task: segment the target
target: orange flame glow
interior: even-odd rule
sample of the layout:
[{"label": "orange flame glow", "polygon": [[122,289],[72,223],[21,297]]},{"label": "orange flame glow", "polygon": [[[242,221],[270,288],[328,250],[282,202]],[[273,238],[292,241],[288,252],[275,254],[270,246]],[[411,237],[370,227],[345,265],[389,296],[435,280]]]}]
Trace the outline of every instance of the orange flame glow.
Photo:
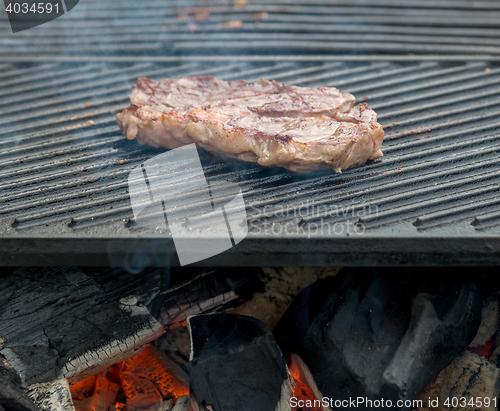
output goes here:
[{"label": "orange flame glow", "polygon": [[118,411],[144,410],[154,405],[161,399],[175,399],[180,396],[189,394],[189,388],[168,370],[158,351],[149,345],[139,354],[112,366],[97,374],[89,377],[75,384],[71,388],[72,397],[77,411],[108,411],[113,406]]},{"label": "orange flame glow", "polygon": [[[309,399],[309,403],[314,404],[314,400],[318,400],[317,399],[313,391],[309,386],[307,382],[300,369],[299,365],[290,358],[287,362],[288,368],[292,377],[293,377],[296,387],[293,387],[293,397],[297,398],[297,400],[304,400],[303,404],[307,404]],[[324,409],[321,407],[316,407],[311,407],[299,408],[292,408],[296,411],[321,411]]]},{"label": "orange flame glow", "polygon": [[122,386],[127,399],[127,404],[137,408],[147,408],[154,404],[162,398],[167,398],[176,397],[189,394],[189,389],[177,379],[162,365],[161,361],[153,350],[148,347],[141,353],[124,361],[122,368]]}]

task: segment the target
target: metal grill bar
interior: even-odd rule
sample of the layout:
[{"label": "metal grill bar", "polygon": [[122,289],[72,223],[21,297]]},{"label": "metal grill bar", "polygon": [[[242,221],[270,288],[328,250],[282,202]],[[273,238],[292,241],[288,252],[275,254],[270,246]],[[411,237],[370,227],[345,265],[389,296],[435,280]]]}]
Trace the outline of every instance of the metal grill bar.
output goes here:
[{"label": "metal grill bar", "polygon": [[[27,31],[10,35],[7,18],[0,20],[1,48],[3,53],[21,56],[120,56],[126,53],[131,56],[155,56],[188,54],[192,53],[212,55],[214,51],[237,55],[252,52],[265,54],[271,51],[284,54],[305,53],[378,53],[387,55],[410,52],[420,54],[437,53],[473,55],[478,53],[500,56],[500,31],[498,27],[500,8],[495,2],[437,1],[420,1],[390,2],[379,0],[359,2],[337,2],[334,7],[330,1],[305,2],[298,0],[247,3],[244,7],[238,7],[231,1],[215,2],[209,7],[200,7],[192,2],[184,3],[181,8],[177,2],[120,2],[113,0],[104,4],[93,1],[81,3],[56,23],[39,26],[35,38]],[[241,20],[241,27],[227,28],[223,24]]]},{"label": "metal grill bar", "polygon": [[[321,42],[326,48],[330,43],[332,48],[338,45],[342,47],[364,41],[373,50],[377,47],[385,47],[389,44],[396,44],[389,47],[398,47],[398,43],[393,43],[397,34],[397,42],[408,43],[412,46],[419,43],[422,48],[424,42],[429,45],[437,44],[458,46],[462,51],[468,45],[478,46],[476,52],[481,50],[485,52],[497,52],[500,45],[500,38],[467,37],[463,36],[449,36],[443,35],[433,36],[428,33],[419,35],[406,33],[389,33],[376,34],[369,32],[362,34],[356,31],[355,34],[332,34],[331,30],[316,34],[305,33],[301,34],[296,34],[297,27],[295,31],[288,33],[281,31],[281,33],[235,33],[230,36],[233,42],[229,43],[229,47],[236,47],[247,42],[261,42],[261,48],[275,48],[275,44],[291,44],[295,48],[303,48],[311,42]],[[176,49],[194,47],[207,44],[214,44],[210,47],[227,47],[228,33],[212,33],[206,30],[211,43],[207,43],[197,34],[171,34],[167,35],[159,33],[131,35],[119,34],[109,34],[104,41],[98,36],[94,36],[88,39],[89,44],[106,44],[112,46],[126,43],[132,47],[140,47],[144,43],[155,49],[161,46],[159,39],[170,42],[174,42]],[[71,45],[79,46],[80,39],[61,39],[56,35],[50,35],[37,41],[37,47],[50,47]],[[446,50],[458,50],[447,45]],[[268,43],[271,39],[275,43]],[[372,44],[377,42],[380,46]],[[333,36],[335,42],[331,41]]]},{"label": "metal grill bar", "polygon": [[[375,109],[386,132],[383,158],[338,175],[328,171],[302,175],[213,156],[199,150],[208,181],[231,181],[240,185],[247,207],[250,235],[235,248],[200,265],[325,264],[500,264],[500,201],[498,195],[500,180],[500,30],[498,26],[500,3],[453,0],[411,0],[337,1],[334,7],[329,0],[302,1],[298,0],[255,0],[240,8],[231,0],[216,1],[208,9],[187,1],[180,7],[174,2],[95,1],[87,0],[55,22],[12,36],[6,19],[0,21],[0,52],[5,60],[0,65],[0,264],[57,264],[128,265],[132,260],[141,265],[178,264],[170,231],[137,227],[131,209],[127,180],[130,171],[164,150],[141,146],[125,138],[118,129],[114,115],[128,104],[127,94],[138,77],[164,78],[209,74],[226,79],[245,79],[252,82],[264,77],[302,86],[335,86],[352,93]],[[324,224],[357,227],[361,232],[311,232]],[[221,203],[231,200],[220,194]],[[232,21],[234,29],[223,25]],[[185,207],[196,207],[194,200]]]},{"label": "metal grill bar", "polygon": [[[42,177],[35,178],[31,184],[27,184],[28,189],[32,185],[32,196],[28,192],[28,196],[20,194],[8,195],[6,201],[15,205],[3,208],[1,214],[7,216],[12,216],[28,208],[34,212],[31,216],[22,216],[16,217],[13,223],[18,229],[33,227],[47,222],[64,220],[89,208],[101,206],[101,212],[93,212],[91,217],[96,224],[107,220],[99,218],[100,214],[106,215],[111,214],[116,215],[116,212],[105,211],[105,206],[112,205],[117,205],[119,214],[131,210],[129,206],[120,207],[121,203],[129,201],[125,185],[122,180],[130,166],[142,161],[145,157],[141,157],[127,166],[119,169],[115,173],[114,178],[121,182],[104,187],[100,185],[91,189],[89,195],[94,199],[82,203],[82,199],[86,196],[80,192],[80,185],[70,182],[74,175],[73,167],[81,168],[85,165],[97,160],[101,162],[87,170],[84,178],[89,177],[86,181],[88,186],[94,184],[95,172],[104,166],[109,168],[109,162],[102,163],[110,153],[116,153],[116,150],[105,150],[109,146],[123,141],[123,137],[118,136],[110,138],[116,128],[112,118],[98,124],[101,128],[100,132],[103,137],[108,136],[102,140],[89,143],[85,138],[94,136],[90,130],[83,134],[79,131],[82,144],[90,154],[61,161],[63,165],[68,163],[72,170],[59,172],[60,166],[56,163],[47,163],[47,160],[53,158],[53,151],[49,151],[49,146],[44,147],[44,151],[40,153],[40,140],[50,138],[53,143],[50,147],[69,145],[75,148],[64,149],[64,156],[72,156],[82,149],[74,145],[72,138],[64,137],[58,137],[54,132],[40,136],[35,133],[31,139],[35,139],[31,145],[27,145],[23,142],[18,148],[11,149],[0,156],[7,160],[0,162],[0,169],[3,176],[2,188],[14,188],[18,180],[29,175],[34,166]],[[394,132],[391,124],[391,134],[388,134],[389,146],[385,148],[386,156],[397,155],[395,159],[388,159],[379,164],[374,164],[367,168],[369,174],[373,175],[379,173],[379,168],[385,169],[381,173],[387,173],[388,168],[417,160],[422,157],[429,159],[439,157],[441,161],[451,154],[453,157],[457,157],[455,153],[463,151],[465,160],[473,151],[491,155],[492,150],[496,150],[498,136],[480,136],[490,128],[494,130],[499,126],[495,121],[485,126],[484,121],[498,117],[498,113],[494,111],[487,114],[471,115],[470,103],[462,107],[444,111],[439,114],[433,113],[420,118],[427,121],[434,119],[453,117],[459,114],[465,114],[466,116],[453,121],[447,120],[432,124],[431,131],[450,127],[454,125],[480,123],[476,128],[461,128],[459,133],[455,132],[441,133],[424,139],[398,143],[394,145],[390,145],[390,139],[398,136],[401,140],[401,131],[398,135],[396,131],[419,122],[419,117],[398,121]],[[397,75],[403,76],[383,83],[388,91],[380,95],[370,94],[370,104],[377,108],[377,98],[387,97],[389,95],[397,95],[402,93],[398,86],[407,75],[408,82],[415,82],[415,86],[405,87],[405,92],[410,88],[417,91],[422,89],[417,82],[425,82],[430,78],[445,76],[448,83],[460,83],[482,77],[490,78],[496,75],[499,69],[492,69],[486,72],[482,69],[487,65],[483,63],[474,63],[436,69],[436,63],[424,63],[414,66],[396,68],[392,67],[385,72],[385,76],[391,78]],[[36,194],[38,190],[36,184],[49,184],[56,177],[64,182],[66,190],[64,196],[57,195],[58,189],[52,189],[56,195],[52,198],[47,198],[41,201]],[[339,63],[334,64],[316,65],[280,73],[285,78],[305,74],[326,71],[320,76],[328,78],[328,71],[339,67]],[[424,177],[411,179],[402,185],[418,184],[429,187],[421,193],[426,193],[440,191],[433,188],[432,183],[435,179],[424,175]],[[353,184],[351,180],[343,189],[341,180],[337,180],[336,186],[336,201],[340,202],[343,197],[353,199],[353,192],[348,190]],[[393,196],[387,196],[387,192],[394,190],[402,184],[390,184],[386,187],[379,184],[377,189],[388,203],[392,203],[399,197],[404,198],[404,194]],[[384,72],[375,71],[375,74],[362,76],[345,81],[344,84],[351,84],[362,83],[384,76]],[[282,63],[278,68],[272,66],[243,70],[242,73],[252,74],[257,72],[264,74],[268,71],[279,71],[284,69]],[[118,107],[114,106],[89,116],[90,119],[101,115],[104,120]],[[136,155],[142,152],[151,154],[155,149],[144,149],[139,147],[127,152],[127,154]],[[258,178],[252,184],[248,184],[248,191],[252,187],[263,187],[267,183]],[[19,161],[23,158],[22,169],[13,172],[12,159]],[[80,81],[82,76],[76,76],[68,81],[68,91],[75,90],[71,83]],[[436,178],[446,175],[449,179],[454,174],[447,170],[437,174]],[[470,180],[466,184],[474,184],[480,181],[483,185],[486,180],[482,176],[475,180]],[[455,183],[451,182],[442,186],[442,190],[458,187]],[[394,207],[386,213],[399,215],[403,215],[398,208]],[[406,137],[413,136],[423,130],[404,131]],[[283,190],[277,190],[283,193],[296,189],[286,185]],[[77,217],[71,221],[74,228],[78,227],[79,221]],[[375,191],[365,188],[363,192],[375,196]],[[1,142],[7,146],[11,144],[16,140],[11,139]],[[471,108],[479,111],[483,110],[484,104]],[[257,193],[261,197],[268,194],[264,189]],[[427,82],[423,88],[425,90],[431,87],[433,83]],[[298,77],[294,83],[304,83],[305,80]],[[462,176],[462,168],[455,168],[455,172]],[[472,139],[468,136],[472,133],[476,133],[479,137]],[[358,181],[363,180],[363,172],[358,173]],[[340,75],[349,72],[348,68],[339,71]],[[51,96],[50,92],[43,95],[39,98],[47,98]],[[64,131],[56,128],[55,132],[64,135]],[[487,180],[498,177],[494,172]],[[445,95],[455,92],[448,88]],[[119,69],[115,69],[107,75],[113,75]],[[27,170],[24,164],[34,164]],[[266,190],[268,191],[276,191],[275,186]],[[384,119],[384,111],[380,112],[380,118]],[[384,68],[384,64],[376,66],[377,69]],[[460,141],[460,135],[465,135],[464,141]],[[93,84],[97,86],[104,83],[99,81]],[[359,86],[356,90],[362,91],[364,86]],[[26,154],[32,151],[34,155],[28,157]],[[269,200],[259,203],[269,205]],[[412,190],[413,195],[418,195],[418,191]],[[444,100],[455,104],[456,100],[448,100]],[[440,142],[448,142],[444,145],[436,145]],[[320,203],[321,196],[314,199]],[[469,167],[469,172],[473,172],[474,167]],[[422,105],[420,110],[426,109],[426,105]],[[234,79],[238,74],[230,74]],[[317,191],[325,191],[324,186]],[[267,171],[254,171],[259,174]],[[360,71],[363,67],[357,67],[356,70]],[[465,71],[471,72],[467,74],[460,74]],[[435,84],[442,84],[438,79]],[[170,68],[170,72],[178,68]],[[395,118],[395,112],[390,117]],[[485,167],[482,162],[479,167]],[[45,210],[48,205],[51,210]],[[230,68],[241,67],[242,66],[233,66]],[[494,106],[494,103],[490,102],[490,106]],[[285,67],[290,67],[288,62]],[[342,79],[337,81],[342,84]],[[29,88],[25,91],[32,92]],[[372,176],[367,180],[373,180]],[[313,194],[309,190],[308,195]],[[435,70],[424,72],[429,69]],[[371,221],[369,218],[364,221]],[[371,199],[375,200],[377,196]],[[491,84],[490,80],[487,84]]]},{"label": "metal grill bar", "polygon": [[[316,52],[351,52],[355,50],[363,52],[370,52],[381,53],[385,52],[394,53],[408,53],[412,52],[425,53],[448,53],[453,54],[473,52],[494,55],[500,54],[500,47],[471,46],[449,45],[431,45],[427,43],[414,43],[408,44],[381,42],[368,43],[360,44],[360,42],[345,42],[337,41],[333,42],[309,41],[287,41],[289,40],[277,41],[269,40],[264,43],[261,41],[247,41],[243,42],[231,41],[225,41],[217,42],[200,40],[196,42],[177,42],[174,46],[174,52],[184,51],[188,52],[192,50],[198,54],[203,50],[214,50],[225,52],[225,49],[236,50],[246,49],[252,52],[258,52],[264,50],[278,51],[284,49],[290,50],[290,52],[301,52],[309,50],[313,50]],[[46,51],[50,53],[51,49]]]},{"label": "metal grill bar", "polygon": [[[460,28],[438,27],[398,26],[359,25],[345,24],[327,24],[315,23],[314,28],[314,33],[322,34],[327,33],[388,34],[408,36],[436,38],[436,36],[453,39],[459,43],[483,38],[486,44],[499,44],[494,42],[500,37],[500,30],[496,29],[464,27]],[[138,40],[149,41],[161,38],[166,40],[174,38],[178,40],[194,37],[187,26],[178,25],[169,27],[169,34],[165,35],[165,29],[157,25],[142,26],[138,35],[130,35],[130,29],[125,27],[115,27],[111,29],[103,27],[101,32],[89,32],[88,35],[91,39],[100,37],[104,31],[108,36],[104,41],[114,42],[115,40],[124,41]],[[260,36],[265,30],[271,34],[304,32],[306,35],[311,29],[311,24],[298,22],[290,23],[283,21],[271,23],[267,19],[260,22],[259,31],[254,34]],[[39,41],[45,42],[46,39],[51,39],[56,42],[60,42],[60,31],[49,27],[44,28],[44,35]],[[199,33],[210,33],[215,36],[221,36],[225,34],[219,31],[216,24],[205,23],[199,27]],[[27,31],[15,34],[20,37],[30,37]],[[232,35],[249,35],[254,33],[240,33],[236,32]],[[77,40],[69,38],[67,42],[71,44]]]},{"label": "metal grill bar", "polygon": [[[413,224],[417,227],[422,228],[430,228],[442,224],[444,224],[457,218],[458,214],[462,217],[470,217],[475,215],[479,212],[480,213],[482,208],[492,209],[494,208],[498,208],[500,201],[496,198],[481,201],[477,201],[475,198],[471,198],[472,202],[467,205],[463,205],[456,207],[452,207],[448,210],[440,211],[433,213],[426,214],[417,218]],[[477,224],[477,218],[473,221],[472,225]],[[498,211],[492,213],[498,215]]]}]

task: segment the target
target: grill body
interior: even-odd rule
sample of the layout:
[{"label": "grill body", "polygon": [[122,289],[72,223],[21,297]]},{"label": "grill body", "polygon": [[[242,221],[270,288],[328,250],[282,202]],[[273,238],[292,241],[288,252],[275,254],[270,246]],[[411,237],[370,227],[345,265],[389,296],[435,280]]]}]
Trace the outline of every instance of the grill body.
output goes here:
[{"label": "grill body", "polygon": [[[413,2],[401,6],[386,0],[352,6],[339,2],[334,8],[327,2],[279,4],[250,3],[244,7],[224,2],[209,8],[166,8],[154,2],[139,9],[129,2],[79,5],[65,16],[37,29],[36,40],[31,30],[7,36],[0,44],[3,59],[0,69],[0,261],[2,265],[116,265],[132,267],[179,264],[169,230],[154,230],[135,226],[128,192],[127,177],[131,170],[164,150],[146,147],[125,139],[116,125],[115,114],[128,105],[127,95],[137,77],[163,78],[210,74],[226,80],[243,78],[251,82],[263,77],[301,86],[333,86],[356,95],[357,102],[367,102],[377,113],[386,133],[383,158],[340,174],[328,171],[299,175],[277,168],[265,168],[199,152],[208,181],[232,181],[241,187],[247,208],[249,235],[237,246],[197,265],[235,266],[240,265],[494,265],[500,263],[500,168],[500,68],[497,59],[500,32],[492,21],[500,10],[495,2],[474,3],[475,10],[467,1]],[[76,28],[93,35],[76,39],[59,35]],[[230,31],[220,23],[242,20],[242,30]],[[96,19],[93,7],[100,10],[101,19]],[[125,35],[126,23],[136,22]],[[167,14],[156,18],[154,8]],[[439,15],[453,19],[438,21]],[[30,53],[29,39],[35,39]]]}]

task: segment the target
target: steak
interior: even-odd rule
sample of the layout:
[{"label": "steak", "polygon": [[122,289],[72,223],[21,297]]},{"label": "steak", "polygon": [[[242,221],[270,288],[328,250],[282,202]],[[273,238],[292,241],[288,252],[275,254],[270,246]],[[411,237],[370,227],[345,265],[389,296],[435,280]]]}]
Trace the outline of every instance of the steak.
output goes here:
[{"label": "steak", "polygon": [[377,115],[366,103],[355,106],[355,96],[331,87],[307,88],[262,79],[252,84],[247,84],[244,80],[234,81],[223,81],[209,75],[157,81],[145,78],[138,79],[130,96],[131,105],[116,116],[118,123],[128,139],[135,139],[142,144],[171,149],[194,143],[214,154],[223,154],[242,161],[256,162],[263,166],[279,166],[300,173],[331,167],[337,172],[382,157],[381,145],[384,137],[383,127],[377,122]]}]

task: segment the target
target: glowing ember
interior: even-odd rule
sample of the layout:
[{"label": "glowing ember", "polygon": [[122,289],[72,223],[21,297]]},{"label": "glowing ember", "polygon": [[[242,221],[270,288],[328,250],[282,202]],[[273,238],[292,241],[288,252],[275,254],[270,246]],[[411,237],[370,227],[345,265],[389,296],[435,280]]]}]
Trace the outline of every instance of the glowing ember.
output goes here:
[{"label": "glowing ember", "polygon": [[[298,356],[293,354],[288,360],[287,363],[290,373],[294,380],[296,387],[294,387],[292,396],[297,399],[297,403],[306,404],[314,404],[314,400],[318,399],[309,385],[302,369],[304,365]],[[296,411],[321,411],[324,409],[320,406],[314,406],[310,407],[292,408]]]},{"label": "glowing ember", "polygon": [[494,347],[493,346],[493,341],[494,340],[490,339],[483,345],[475,347],[471,347],[467,348],[467,352],[468,351],[475,353],[481,357],[489,358],[491,355]]},{"label": "glowing ember", "polygon": [[98,376],[92,376],[72,387],[72,398],[78,411],[106,411],[110,409],[111,405],[115,402],[117,394],[120,388],[119,384],[113,383],[106,378],[100,375]]},{"label": "glowing ember", "polygon": [[171,398],[189,394],[189,389],[170,372],[165,366],[165,361],[161,357],[159,352],[151,347],[147,347],[142,353],[123,362],[122,371],[122,386],[127,399],[127,404],[137,408],[147,408],[153,405],[162,398]]},{"label": "glowing ember", "polygon": [[144,410],[156,404],[159,400],[176,399],[181,396],[189,394],[188,383],[176,377],[172,371],[175,366],[155,347],[149,346],[139,354],[112,366],[101,372],[75,384],[71,388],[72,397],[77,411],[106,411],[115,409],[119,411]]}]

